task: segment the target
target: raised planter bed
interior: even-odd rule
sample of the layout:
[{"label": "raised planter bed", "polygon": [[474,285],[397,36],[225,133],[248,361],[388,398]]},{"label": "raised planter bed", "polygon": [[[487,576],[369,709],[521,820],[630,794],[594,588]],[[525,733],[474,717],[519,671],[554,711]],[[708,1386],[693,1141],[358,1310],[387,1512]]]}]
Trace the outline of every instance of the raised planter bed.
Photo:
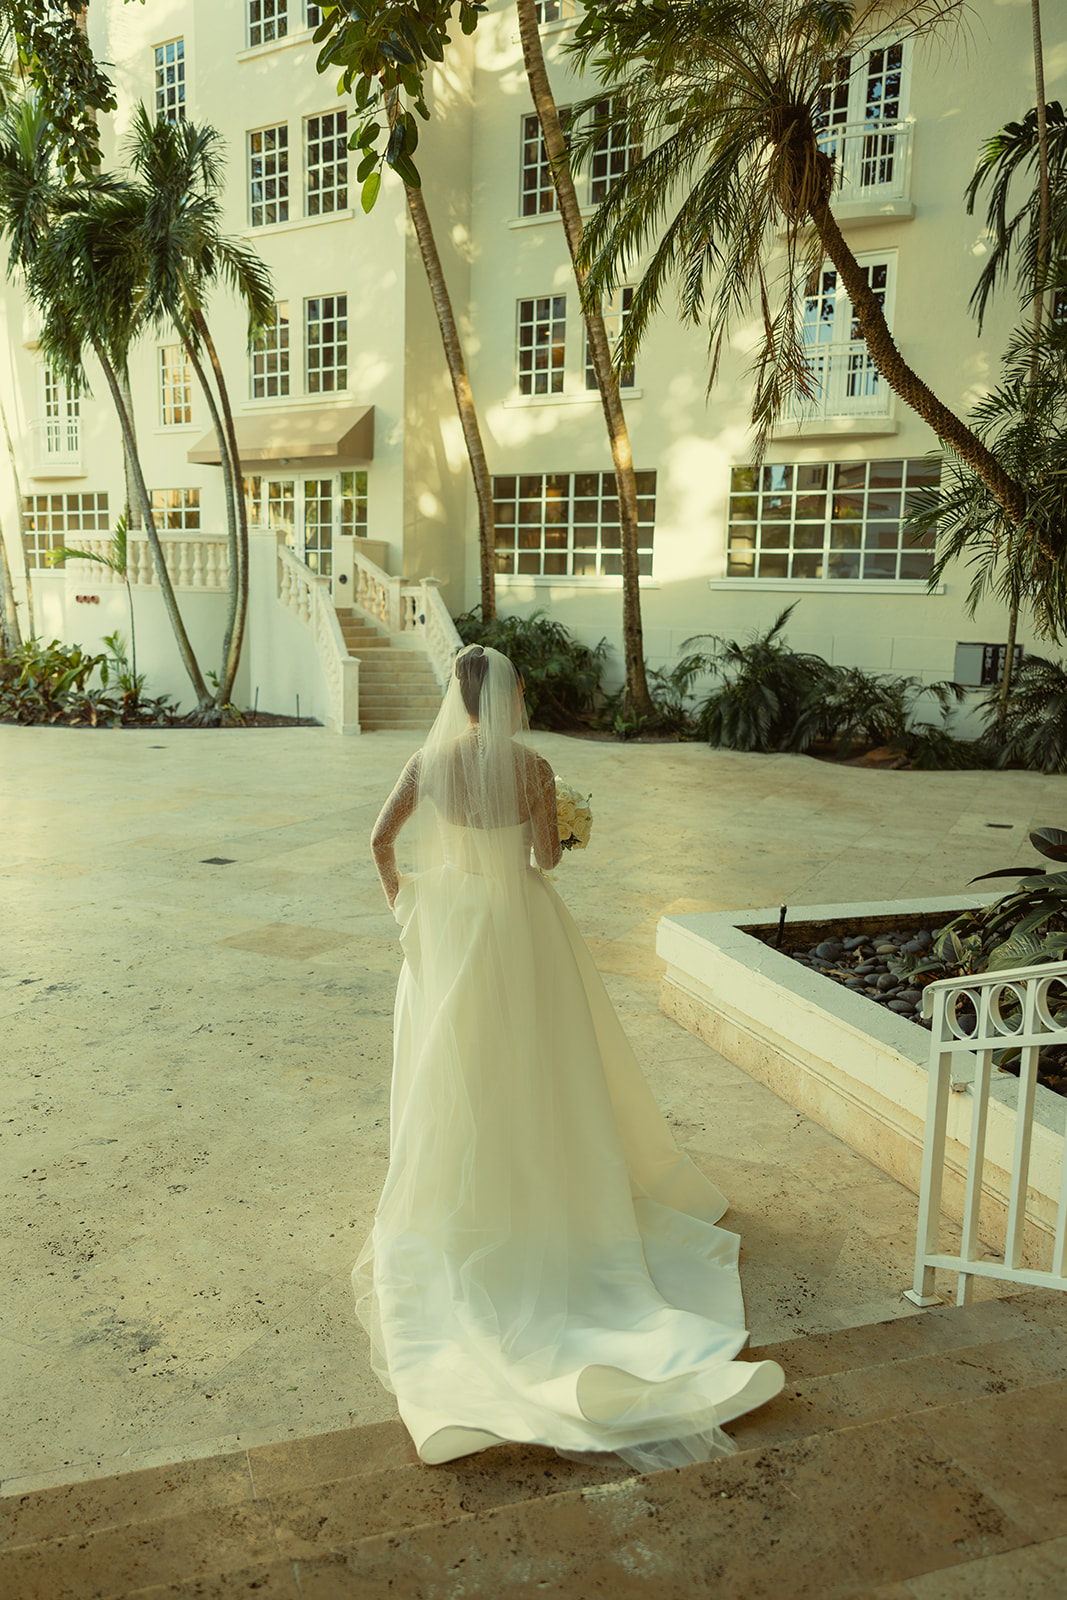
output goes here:
[{"label": "raised planter bed", "polygon": [[[873,1163],[918,1194],[926,1106],[929,1035],[913,1023],[797,963],[759,938],[777,930],[778,910],[765,909],[724,914],[706,913],[664,917],[658,927],[657,951],[667,964],[661,992],[661,1009]],[[1049,1266],[1063,1154],[1065,1109],[1063,1097],[1037,1086],[1024,1264],[1041,1268]],[[992,902],[997,894],[880,903],[862,908],[837,905],[796,908],[786,916],[786,943],[815,942],[821,925],[850,924],[874,933],[923,923],[941,925],[962,909]],[[982,1239],[996,1249],[1003,1240],[1018,1080],[995,1074],[987,1140],[987,1169],[983,1195]],[[971,1097],[965,1090],[951,1097],[943,1209],[954,1221],[961,1221]],[[971,1056],[960,1052],[960,1080],[972,1077]]]}]

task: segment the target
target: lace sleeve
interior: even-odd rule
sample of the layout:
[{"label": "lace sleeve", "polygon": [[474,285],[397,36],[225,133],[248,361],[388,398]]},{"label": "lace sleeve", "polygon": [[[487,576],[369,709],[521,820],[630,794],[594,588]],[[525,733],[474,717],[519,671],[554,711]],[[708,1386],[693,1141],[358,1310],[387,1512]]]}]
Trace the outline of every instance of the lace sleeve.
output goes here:
[{"label": "lace sleeve", "polygon": [[555,781],[551,767],[543,758],[537,757],[531,792],[530,815],[532,824],[534,857],[540,867],[547,870],[557,866],[562,855],[557,816]]},{"label": "lace sleeve", "polygon": [[401,829],[415,809],[420,756],[417,752],[407,764],[391,794],[384,805],[373,830],[371,845],[376,865],[388,903],[392,907],[399,888],[399,877],[395,854],[395,841]]}]

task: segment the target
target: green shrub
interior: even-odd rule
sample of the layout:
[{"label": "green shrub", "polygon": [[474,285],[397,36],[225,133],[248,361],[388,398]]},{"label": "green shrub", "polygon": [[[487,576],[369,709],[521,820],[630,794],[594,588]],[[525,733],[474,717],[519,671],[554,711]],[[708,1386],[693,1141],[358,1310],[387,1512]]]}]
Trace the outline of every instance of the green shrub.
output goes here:
[{"label": "green shrub", "polygon": [[982,713],[984,726],[983,741],[994,765],[1018,764],[1049,774],[1067,772],[1067,669],[1064,664],[1034,655],[1027,655],[1015,670],[1007,699],[1005,722],[1002,730],[998,728],[1000,686],[992,687],[984,698]]},{"label": "green shrub", "polygon": [[[143,693],[143,677],[131,674],[118,633],[107,638],[111,653],[87,654],[78,646],[68,646],[55,639],[48,646],[36,639],[28,640],[10,654],[0,654],[0,720],[29,724],[63,724],[73,726],[116,726],[166,722],[176,720],[168,696],[146,697]],[[93,671],[100,671],[101,688],[88,687]]]},{"label": "green shrub", "polygon": [[487,623],[482,620],[479,607],[454,619],[463,644],[476,643],[499,650],[511,660],[524,679],[527,714],[531,726],[549,729],[568,728],[592,722],[602,698],[601,683],[609,647],[603,638],[593,649],[574,640],[566,628],[539,611],[526,618],[512,616],[496,618]]}]

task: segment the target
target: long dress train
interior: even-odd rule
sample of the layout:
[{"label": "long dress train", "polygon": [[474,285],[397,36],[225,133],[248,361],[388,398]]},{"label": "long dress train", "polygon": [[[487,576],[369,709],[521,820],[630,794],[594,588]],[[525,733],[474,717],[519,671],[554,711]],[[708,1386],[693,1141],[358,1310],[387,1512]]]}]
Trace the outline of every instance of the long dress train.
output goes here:
[{"label": "long dress train", "polygon": [[530,863],[530,825],[494,829],[488,855],[485,831],[440,821],[440,865],[402,882],[395,906],[405,958],[396,1000],[390,1167],[373,1228],[353,1275],[359,1314],[371,1335],[374,1360],[424,1461],[440,1461],[501,1439],[545,1444],[563,1453],[614,1452],[642,1471],[705,1458],[733,1448],[721,1425],[773,1397],[785,1379],[777,1363],[735,1361],[747,1338],[735,1235],[717,1226],[727,1201],[678,1148],[651,1094],[584,942],[554,887]]}]

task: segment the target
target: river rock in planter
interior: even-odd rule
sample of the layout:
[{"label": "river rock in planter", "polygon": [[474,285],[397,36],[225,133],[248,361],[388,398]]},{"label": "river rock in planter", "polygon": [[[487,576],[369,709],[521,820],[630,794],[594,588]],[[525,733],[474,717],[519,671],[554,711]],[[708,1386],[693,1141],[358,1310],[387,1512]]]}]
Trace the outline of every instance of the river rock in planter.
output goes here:
[{"label": "river rock in planter", "polygon": [[835,941],[824,941],[815,948],[814,954],[823,960],[831,962],[837,960],[842,953],[842,945]]},{"label": "river rock in planter", "polygon": [[880,956],[893,955],[898,954],[898,946],[894,943],[886,943],[884,942],[876,947],[876,955]]},{"label": "river rock in planter", "polygon": [[900,988],[901,986],[901,981],[891,974],[887,973],[878,978],[876,988],[883,993]]}]

